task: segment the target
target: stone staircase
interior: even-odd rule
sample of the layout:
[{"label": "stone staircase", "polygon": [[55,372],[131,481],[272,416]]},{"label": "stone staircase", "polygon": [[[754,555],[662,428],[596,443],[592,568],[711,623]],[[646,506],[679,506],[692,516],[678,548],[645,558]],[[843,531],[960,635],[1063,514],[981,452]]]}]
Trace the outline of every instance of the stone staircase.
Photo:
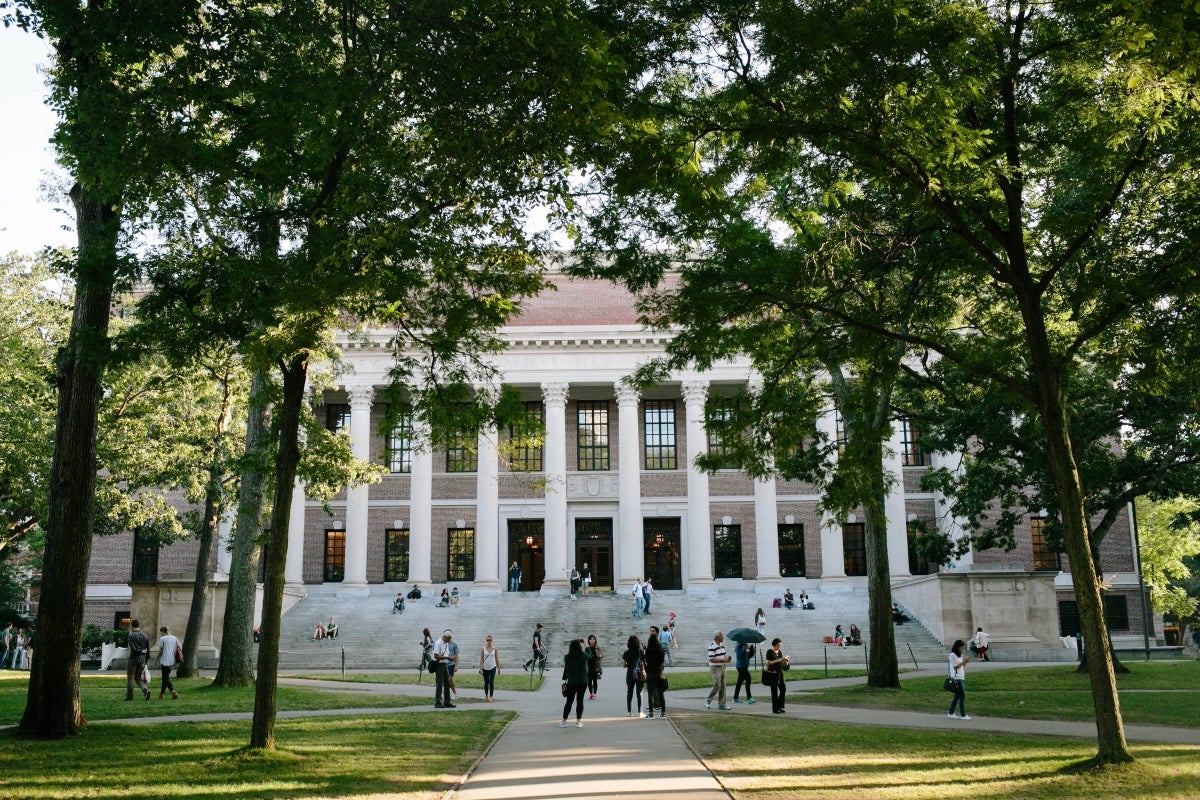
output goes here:
[{"label": "stone staircase", "polygon": [[[761,605],[767,613],[767,640],[779,636],[794,664],[865,666],[865,647],[842,648],[821,643],[840,623],[846,631],[852,622],[861,627],[865,642],[870,638],[865,591],[810,593],[816,608],[808,611],[771,609],[771,597],[747,592],[728,592],[706,597],[677,592],[658,592],[649,615],[638,621],[632,616],[632,599],[610,593],[593,593],[589,598],[544,597],[537,593],[504,593],[498,596],[463,597],[461,607],[435,608],[439,586],[417,601],[408,601],[403,615],[390,612],[398,585],[385,584],[373,587],[369,597],[338,598],[335,586],[310,586],[308,595],[285,614],[281,631],[280,668],[286,670],[328,670],[344,667],[348,670],[415,670],[419,664],[422,629],[428,627],[436,639],[448,627],[462,648],[464,668],[473,667],[486,634],[492,634],[506,672],[516,669],[529,657],[531,635],[537,621],[545,626],[543,638],[550,650],[550,665],[560,665],[569,640],[595,634],[613,665],[631,633],[645,641],[649,625],[664,625],[670,611],[675,611],[679,649],[672,652],[675,667],[702,668],[713,632],[753,626],[755,610]],[[916,620],[894,627],[901,668],[911,667],[914,656],[923,667],[942,663],[945,649]],[[332,615],[339,624],[337,640],[311,640],[318,619],[325,623]]]}]

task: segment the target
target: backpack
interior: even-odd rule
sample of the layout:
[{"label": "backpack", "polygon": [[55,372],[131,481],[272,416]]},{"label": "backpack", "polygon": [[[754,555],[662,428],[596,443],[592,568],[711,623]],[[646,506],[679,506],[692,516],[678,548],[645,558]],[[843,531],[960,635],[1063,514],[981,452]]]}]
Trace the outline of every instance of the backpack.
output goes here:
[{"label": "backpack", "polygon": [[638,683],[643,683],[647,681],[647,674],[644,659],[639,657],[634,667],[633,674],[634,681]]}]

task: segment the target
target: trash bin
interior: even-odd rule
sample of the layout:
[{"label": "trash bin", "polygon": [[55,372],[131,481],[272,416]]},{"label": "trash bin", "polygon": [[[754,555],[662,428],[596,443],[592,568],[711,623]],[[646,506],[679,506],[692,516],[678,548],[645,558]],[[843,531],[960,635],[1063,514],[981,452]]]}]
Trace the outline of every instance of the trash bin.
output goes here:
[{"label": "trash bin", "polygon": [[1164,638],[1166,646],[1180,646],[1180,641],[1179,630],[1178,626],[1169,625],[1163,627]]}]

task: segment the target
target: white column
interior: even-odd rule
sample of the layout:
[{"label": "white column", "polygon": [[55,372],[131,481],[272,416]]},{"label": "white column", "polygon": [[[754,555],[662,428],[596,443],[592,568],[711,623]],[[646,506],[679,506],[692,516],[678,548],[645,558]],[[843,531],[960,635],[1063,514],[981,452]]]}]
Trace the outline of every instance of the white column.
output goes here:
[{"label": "white column", "polygon": [[641,512],[640,477],[640,452],[638,429],[638,407],[640,395],[636,390],[622,383],[616,383],[615,390],[618,407],[619,481],[618,539],[616,573],[618,591],[630,588],[635,580],[644,574],[643,526]]},{"label": "white column", "polygon": [[[235,518],[232,511],[227,511],[220,519],[218,525],[217,557],[215,579],[222,580],[228,580],[231,563],[230,542]],[[294,544],[292,540],[293,532],[291,526],[291,520],[289,520],[289,557]]]},{"label": "white column", "polygon": [[[950,499],[940,491],[934,491],[934,525],[940,528],[956,541],[967,534],[966,519],[953,515]],[[947,453],[935,452],[930,454],[930,463],[932,468],[948,468],[960,476],[964,469],[961,453]],[[940,565],[939,570],[958,571],[969,571],[973,563],[973,550],[969,550],[966,554],[947,565]]]},{"label": "white column", "polygon": [[497,431],[493,424],[482,429],[478,438],[477,497],[475,532],[475,578],[472,595],[499,595],[501,589],[498,532],[498,470]]},{"label": "white column", "polygon": [[892,436],[885,448],[883,467],[886,481],[889,475],[895,479],[891,485],[885,498],[889,568],[891,577],[910,577],[907,537],[907,515],[906,511],[903,466],[903,444],[899,425],[895,425]]},{"label": "white column", "polygon": [[[753,487],[755,502],[755,531],[757,570],[755,593],[778,595],[781,582],[779,571],[778,521],[776,481],[774,475],[774,458],[768,455],[769,478],[755,479]],[[749,386],[751,393],[758,394],[762,391],[762,375],[751,375]]]},{"label": "white column", "polygon": [[[830,589],[836,591],[840,589],[848,589],[844,567],[844,549],[842,529],[837,520],[826,514],[822,514],[821,527],[821,555],[822,571],[820,584],[823,590]],[[836,423],[833,410],[829,410],[818,418],[817,428],[831,444],[836,444],[837,438]],[[832,458],[836,459],[836,449]]]},{"label": "white column", "polygon": [[303,592],[303,570],[306,508],[305,504],[304,483],[297,477],[294,486],[289,516],[288,547],[285,563],[285,590],[293,590]]},{"label": "white column", "polygon": [[545,441],[544,452],[545,482],[545,576],[540,590],[545,594],[566,594],[569,588],[567,541],[566,454],[566,404],[569,387],[567,383],[542,383],[545,414]]},{"label": "white column", "polygon": [[[369,593],[366,576],[367,558],[368,513],[369,489],[366,485],[348,488],[347,495],[345,568],[344,579],[338,591],[339,595],[364,595]],[[369,460],[370,427],[370,415],[374,392],[372,386],[352,386],[348,388],[351,410],[350,433],[352,454],[356,459]]]},{"label": "white column", "polygon": [[687,511],[688,571],[685,588],[689,593],[706,594],[716,593],[712,571],[712,549],[710,523],[709,481],[708,474],[695,467],[695,460],[707,451],[707,439],[704,418],[709,382],[701,380],[687,380],[682,385],[685,404],[687,476]]},{"label": "white column", "polygon": [[411,470],[409,515],[410,519],[410,559],[409,582],[419,584],[423,590],[428,591],[431,584],[432,532],[432,475],[433,471],[432,450],[429,425],[425,419],[413,418],[413,449]]}]

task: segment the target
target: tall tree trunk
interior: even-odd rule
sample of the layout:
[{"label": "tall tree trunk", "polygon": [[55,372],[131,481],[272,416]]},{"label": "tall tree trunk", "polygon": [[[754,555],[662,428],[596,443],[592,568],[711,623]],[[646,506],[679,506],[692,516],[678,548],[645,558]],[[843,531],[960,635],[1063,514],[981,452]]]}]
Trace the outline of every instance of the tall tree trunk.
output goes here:
[{"label": "tall tree trunk", "polygon": [[[866,552],[868,575],[868,612],[870,628],[868,663],[868,686],[879,688],[899,688],[900,682],[891,607],[890,570],[885,495],[882,489],[871,502],[864,504]],[[878,464],[880,487],[883,482],[882,447],[880,447]]]},{"label": "tall tree trunk", "polygon": [[31,736],[59,739],[77,733],[82,720],[79,692],[80,648],[85,595],[94,521],[98,411],[103,389],[102,380],[109,345],[108,332],[117,261],[119,213],[115,204],[101,199],[78,183],[70,193],[76,210],[79,247],[77,259],[75,304],[69,341],[58,357],[57,380],[59,395],[41,597],[37,618],[38,639],[37,658],[33,660],[21,730]]},{"label": "tall tree trunk", "polygon": [[267,449],[270,412],[270,405],[267,399],[269,379],[265,371],[257,370],[252,374],[245,435],[245,466],[240,479],[238,511],[232,538],[229,579],[222,629],[222,639],[217,672],[213,685],[223,687],[248,686],[254,684],[253,641],[253,618],[259,550],[258,544],[263,528],[265,470],[263,466]]},{"label": "tall tree trunk", "polygon": [[197,658],[198,644],[207,603],[212,550],[222,510],[220,500],[226,463],[224,438],[232,410],[230,388],[226,382],[222,408],[217,419],[213,440],[213,453],[208,472],[203,518],[199,538],[199,547],[188,620],[183,641],[183,652],[184,660],[178,671],[178,677],[196,677],[199,673]]},{"label": "tall tree trunk", "polygon": [[1104,618],[1099,579],[1093,562],[1089,539],[1089,528],[1080,478],[1069,434],[1068,413],[1060,375],[1052,357],[1039,303],[1032,293],[1018,292],[1030,351],[1037,406],[1044,426],[1048,449],[1048,458],[1058,499],[1063,532],[1088,660],[1098,741],[1097,762],[1107,764],[1134,761],[1125,738],[1113,664],[1113,653]]},{"label": "tall tree trunk", "polygon": [[281,367],[283,382],[283,396],[278,415],[279,442],[276,458],[275,487],[268,543],[258,670],[250,747],[275,750],[274,734],[279,643],[291,502],[300,455],[299,444],[299,422],[304,400],[308,360],[308,354],[303,352]]}]

